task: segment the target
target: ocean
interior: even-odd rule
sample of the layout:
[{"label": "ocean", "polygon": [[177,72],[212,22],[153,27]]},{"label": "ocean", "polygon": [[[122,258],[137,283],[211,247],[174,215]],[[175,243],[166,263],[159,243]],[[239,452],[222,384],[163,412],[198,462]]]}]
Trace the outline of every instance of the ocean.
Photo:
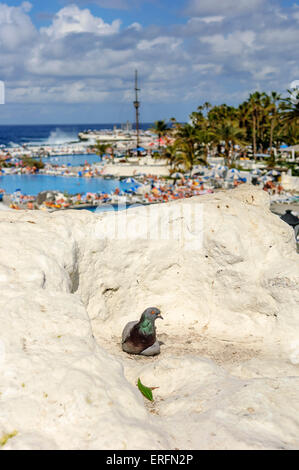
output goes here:
[{"label": "ocean", "polygon": [[[86,124],[66,124],[62,125],[58,124],[48,125],[0,125],[0,145],[5,146],[34,145],[53,145],[66,144],[78,141],[78,133],[90,129],[113,129],[114,125],[120,128],[122,124],[114,124],[109,123],[103,124]],[[154,124],[148,123],[140,124],[141,129],[145,130],[150,128]]]},{"label": "ocean", "polygon": [[[10,194],[19,189],[25,194],[36,195],[41,191],[48,190],[57,190],[73,194],[89,192],[113,192],[117,187],[123,190],[132,188],[130,185],[126,185],[116,180],[105,180],[102,178],[92,178],[88,179],[84,178],[56,176],[42,175],[0,175],[0,188]],[[0,126],[0,145],[5,146],[36,145],[62,145],[79,141],[78,137],[78,133],[86,130],[103,129],[113,129],[114,124],[108,124],[46,125],[10,125]],[[79,165],[83,164],[86,160],[90,163],[100,161],[99,155],[77,155],[73,156],[65,155],[67,156],[51,157],[43,161],[58,164],[64,163],[69,166]],[[153,125],[144,123],[140,127],[145,130],[148,129]],[[115,125],[120,128],[120,124]]]}]

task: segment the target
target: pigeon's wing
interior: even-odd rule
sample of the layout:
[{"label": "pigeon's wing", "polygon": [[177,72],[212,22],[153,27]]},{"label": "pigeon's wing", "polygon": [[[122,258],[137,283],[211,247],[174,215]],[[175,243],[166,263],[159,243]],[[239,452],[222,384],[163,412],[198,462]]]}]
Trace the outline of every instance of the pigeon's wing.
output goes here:
[{"label": "pigeon's wing", "polygon": [[140,354],[146,356],[152,356],[160,354],[160,344],[158,340],[156,340],[156,342],[151,346],[142,351]]},{"label": "pigeon's wing", "polygon": [[127,340],[130,335],[130,333],[132,329],[138,322],[139,321],[132,321],[128,323],[127,324],[124,329],[122,333],[122,343],[123,343]]}]

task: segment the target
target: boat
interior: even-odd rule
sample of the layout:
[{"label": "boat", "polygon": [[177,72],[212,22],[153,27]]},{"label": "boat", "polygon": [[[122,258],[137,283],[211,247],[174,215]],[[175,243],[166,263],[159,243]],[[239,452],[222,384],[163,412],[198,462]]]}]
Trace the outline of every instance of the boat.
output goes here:
[{"label": "boat", "polygon": [[82,141],[88,141],[95,142],[97,141],[109,143],[124,142],[133,142],[135,137],[134,136],[134,132],[129,132],[131,133],[124,132],[120,129],[114,129],[113,131],[109,130],[105,131],[102,130],[86,131],[78,133],[78,138]]}]

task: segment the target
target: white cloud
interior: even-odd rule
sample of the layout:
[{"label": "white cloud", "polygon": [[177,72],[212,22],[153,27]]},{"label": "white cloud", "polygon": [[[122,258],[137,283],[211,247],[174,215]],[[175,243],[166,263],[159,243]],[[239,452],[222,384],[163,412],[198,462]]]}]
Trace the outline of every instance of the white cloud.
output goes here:
[{"label": "white cloud", "polygon": [[205,16],[207,17],[202,17],[198,19],[203,22],[208,24],[211,23],[215,23],[222,22],[224,18],[224,16]]},{"label": "white cloud", "polygon": [[136,22],[132,23],[128,28],[128,29],[132,29],[137,31],[141,31],[142,29],[142,25],[140,23]]},{"label": "white cloud", "polygon": [[51,37],[60,38],[71,33],[92,33],[96,35],[108,35],[117,33],[119,31],[121,22],[117,19],[110,24],[104,22],[102,18],[96,17],[91,14],[90,10],[86,9],[81,10],[75,5],[70,5],[60,10],[55,17],[52,24],[48,27],[41,28],[41,32],[46,34]]},{"label": "white cloud", "polygon": [[109,92],[104,90],[97,90],[94,86],[82,81],[76,81],[70,84],[62,83],[47,87],[47,89],[37,84],[33,85],[29,83],[25,86],[19,86],[9,91],[8,99],[16,103],[35,103],[37,104],[41,102],[46,103],[68,103],[72,104],[81,103],[87,103],[102,102],[109,98]]},{"label": "white cloud", "polygon": [[293,14],[293,18],[299,22],[299,6],[296,5],[294,6],[295,10]]},{"label": "white cloud", "polygon": [[272,66],[268,65],[264,66],[262,66],[256,70],[255,77],[256,79],[261,80],[267,79],[270,76],[275,76],[277,72],[276,68]]},{"label": "white cloud", "polygon": [[24,1],[21,5],[21,7],[20,7],[23,11],[27,13],[30,12],[33,6],[30,2],[26,1]]},{"label": "white cloud", "polygon": [[[91,107],[96,103],[119,103],[133,100],[134,69],[139,69],[142,103],[154,104],[169,103],[180,108],[179,102],[194,101],[194,109],[203,101],[240,101],[247,92],[256,89],[275,89],[280,92],[286,89],[291,80],[297,78],[299,69],[297,9],[279,9],[275,12],[264,7],[257,17],[253,15],[227,16],[229,0],[224,1],[216,11],[214,0],[198,2],[192,2],[193,6],[201,6],[198,16],[187,18],[185,23],[166,27],[146,27],[136,22],[124,28],[117,16],[109,23],[87,9],[72,5],[60,9],[47,27],[36,29],[30,18],[31,3],[25,2],[19,7],[13,7],[0,3],[0,79],[6,81],[7,102],[27,103],[89,103]],[[239,14],[248,11],[252,4],[248,2],[247,8],[242,1],[238,7]]]},{"label": "white cloud", "polygon": [[186,10],[187,13],[192,16],[203,16],[226,15],[234,15],[240,13],[251,11],[254,11],[265,3],[265,0],[220,0],[189,0]]},{"label": "white cloud", "polygon": [[90,4],[92,3],[99,6],[103,8],[123,10],[127,10],[131,8],[136,8],[140,7],[143,3],[154,3],[160,0],[64,0],[66,4],[67,3],[77,4],[79,6],[84,6],[84,4]]},{"label": "white cloud", "polygon": [[252,50],[254,49],[258,50],[260,46],[255,43],[256,35],[254,31],[247,30],[249,31],[236,31],[225,36],[220,34],[212,35],[208,36],[204,36],[200,38],[201,42],[207,43],[211,45],[214,52],[219,53],[223,53],[231,55],[241,54],[244,53],[244,49],[248,48]]},{"label": "white cloud", "polygon": [[192,67],[193,71],[198,72],[199,72],[202,74],[220,74],[222,70],[222,64],[208,63],[206,64],[193,64]]},{"label": "white cloud", "polygon": [[[129,8],[129,4],[128,0],[93,0],[93,4],[94,3],[104,8],[124,9],[128,9]],[[82,0],[77,3],[87,3],[87,1],[82,1]]]},{"label": "white cloud", "polygon": [[19,46],[23,46],[27,43],[33,41],[36,31],[29,17],[26,12],[31,4],[25,2],[19,7],[10,7],[6,4],[0,3],[0,50],[11,50],[15,51]]},{"label": "white cloud", "polygon": [[151,50],[159,48],[166,48],[166,50],[171,51],[175,50],[176,49],[182,44],[182,39],[180,39],[172,37],[158,37],[151,40],[141,40],[137,46],[138,50]]}]

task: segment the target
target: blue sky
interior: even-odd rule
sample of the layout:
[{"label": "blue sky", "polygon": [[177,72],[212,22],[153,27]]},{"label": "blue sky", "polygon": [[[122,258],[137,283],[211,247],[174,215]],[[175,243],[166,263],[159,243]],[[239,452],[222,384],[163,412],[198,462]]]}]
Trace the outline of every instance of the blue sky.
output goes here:
[{"label": "blue sky", "polygon": [[[136,21],[141,22],[144,26],[155,25],[170,25],[174,23],[183,23],[185,20],[184,10],[186,2],[183,0],[177,0],[173,1],[169,0],[111,0],[95,1],[81,0],[77,1],[59,0],[43,0],[41,1],[32,1],[32,9],[30,15],[35,24],[39,26],[44,26],[49,24],[52,17],[62,8],[68,5],[75,4],[82,8],[87,8],[95,15],[102,17],[105,21],[110,22],[117,17],[121,18],[124,26],[128,26]],[[5,3],[10,6],[19,6],[22,2],[7,0]]]},{"label": "blue sky", "polygon": [[7,0],[0,3],[0,78],[6,85],[6,104],[0,106],[0,124],[45,123],[72,123],[121,122],[134,119],[133,96],[133,81],[135,67],[139,70],[141,93],[141,117],[144,122],[174,117],[184,121],[202,102],[239,104],[254,90],[286,92],[292,81],[299,79],[299,50],[298,45],[299,1],[281,0],[120,0],[66,0],[20,1]]}]

